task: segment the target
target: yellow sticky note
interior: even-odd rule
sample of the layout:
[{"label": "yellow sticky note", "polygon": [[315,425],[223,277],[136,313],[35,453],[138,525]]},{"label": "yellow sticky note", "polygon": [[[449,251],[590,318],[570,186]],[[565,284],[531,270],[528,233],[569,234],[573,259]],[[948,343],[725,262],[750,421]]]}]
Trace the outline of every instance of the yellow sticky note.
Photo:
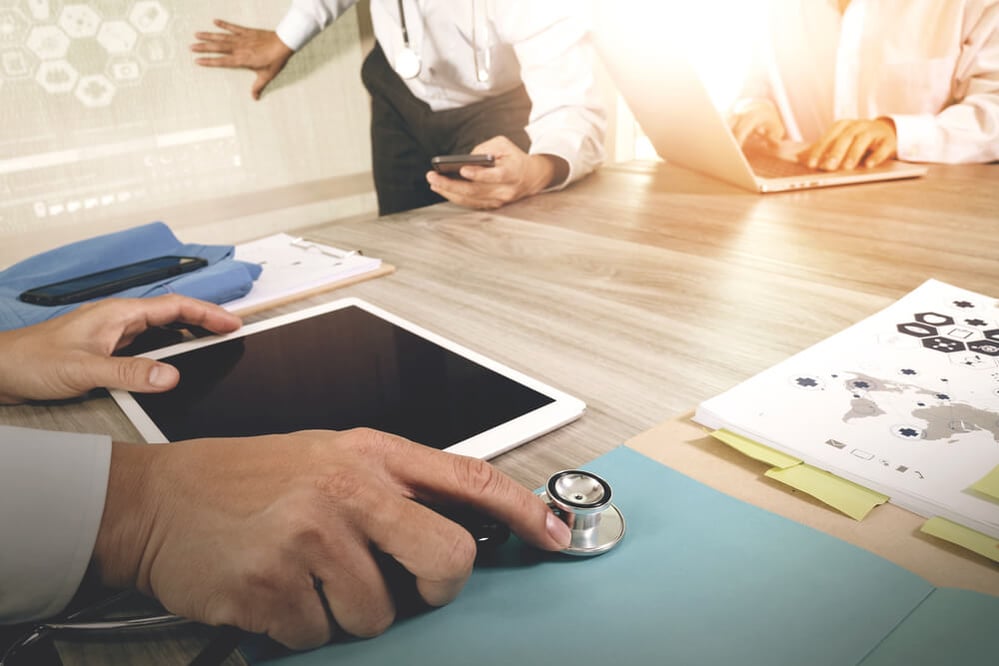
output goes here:
[{"label": "yellow sticky note", "polygon": [[921,527],[921,531],[931,535],[958,545],[981,555],[995,562],[999,562],[999,540],[967,527],[963,526],[941,517],[935,517],[930,519]]},{"label": "yellow sticky note", "polygon": [[758,443],[750,439],[726,430],[716,430],[710,434],[718,440],[752,458],[781,469],[800,464],[802,461],[794,457]]},{"label": "yellow sticky note", "polygon": [[999,466],[996,466],[993,470],[980,480],[971,486],[972,489],[989,497],[999,502]]},{"label": "yellow sticky note", "polygon": [[802,491],[824,502],[856,520],[861,520],[876,506],[888,501],[888,497],[830,473],[805,464],[792,467],[768,470],[765,475]]}]

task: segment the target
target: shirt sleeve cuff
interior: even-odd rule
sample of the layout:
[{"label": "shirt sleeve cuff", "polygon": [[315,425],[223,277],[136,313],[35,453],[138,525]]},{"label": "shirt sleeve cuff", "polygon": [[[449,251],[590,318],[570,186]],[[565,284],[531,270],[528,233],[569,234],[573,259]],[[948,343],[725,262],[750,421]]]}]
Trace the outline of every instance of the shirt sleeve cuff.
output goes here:
[{"label": "shirt sleeve cuff", "polygon": [[938,128],[935,116],[930,114],[910,115],[888,115],[895,125],[897,145],[897,157],[901,160],[915,162],[934,161],[934,156],[940,154],[940,147],[938,139]]},{"label": "shirt sleeve cuff", "polygon": [[89,566],[104,510],[110,466],[111,440],[106,436],[40,431],[0,425],[0,524],[5,526],[4,544],[0,554],[0,624],[33,620],[52,616],[64,609],[76,592]]},{"label": "shirt sleeve cuff", "polygon": [[530,154],[551,155],[563,159],[568,165],[568,171],[565,179],[561,182],[550,185],[544,192],[555,191],[562,189],[592,172],[603,160],[602,151],[581,150],[580,143],[586,144],[587,142],[574,141],[570,138],[550,136],[533,141],[530,150]]},{"label": "shirt sleeve cuff", "polygon": [[314,18],[293,6],[289,10],[276,29],[277,36],[283,43],[294,51],[298,51],[322,30],[322,26],[317,23]]}]

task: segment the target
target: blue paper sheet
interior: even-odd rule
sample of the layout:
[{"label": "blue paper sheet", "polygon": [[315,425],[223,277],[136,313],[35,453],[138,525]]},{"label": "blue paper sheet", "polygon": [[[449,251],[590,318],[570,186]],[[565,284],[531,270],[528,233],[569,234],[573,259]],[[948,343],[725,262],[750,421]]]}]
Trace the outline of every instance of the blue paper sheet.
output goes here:
[{"label": "blue paper sheet", "polygon": [[[618,548],[592,560],[544,555],[513,540],[502,548],[495,562],[479,564],[460,597],[449,606],[400,621],[380,637],[327,646],[311,652],[268,658],[258,643],[243,650],[252,661],[301,666],[325,664],[424,664],[466,666],[470,664],[616,664],[660,666],[666,664],[856,665],[871,653],[935,591],[927,581],[860,548],[715,491],[623,446],[585,466],[611,482],[616,503],[627,519],[627,535]],[[986,597],[994,614],[999,611],[999,599]],[[952,663],[945,659],[927,662],[917,656],[911,663]]]},{"label": "blue paper sheet", "polygon": [[187,274],[119,292],[114,296],[125,298],[147,297],[170,293],[176,293],[217,303],[223,303],[246,295],[261,272],[261,266],[233,259],[234,246],[182,244],[163,222],[155,222],[133,228],[76,242],[30,257],[0,272],[0,330],[7,330],[35,324],[74,309],[81,304],[49,307],[22,303],[17,297],[25,290],[163,255],[197,256],[207,259],[210,265]]}]

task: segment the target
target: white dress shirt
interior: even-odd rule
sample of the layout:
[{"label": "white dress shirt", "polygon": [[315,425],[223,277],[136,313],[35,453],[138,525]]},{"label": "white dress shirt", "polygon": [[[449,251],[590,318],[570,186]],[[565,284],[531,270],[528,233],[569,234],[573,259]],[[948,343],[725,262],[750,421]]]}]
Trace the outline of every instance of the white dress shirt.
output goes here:
[{"label": "white dress shirt", "polygon": [[[404,80],[412,93],[436,111],[457,108],[512,90],[523,82],[533,105],[526,130],[532,142],[531,154],[551,154],[565,159],[571,168],[566,184],[589,173],[602,162],[606,117],[593,73],[594,53],[590,42],[586,6],[571,0],[402,0],[410,46],[420,57],[422,64],[418,77]],[[277,29],[279,39],[296,51],[353,5],[357,0],[295,0]],[[404,43],[397,0],[371,0],[373,31],[390,64],[395,63]],[[485,82],[477,76],[477,69],[487,73]]]},{"label": "white dress shirt", "polygon": [[110,468],[111,440],[105,436],[39,431],[0,425],[0,586],[0,624],[10,624],[53,616],[65,608],[79,587],[91,559],[103,512]]},{"label": "white dress shirt", "polygon": [[763,41],[771,95],[781,112],[790,135],[794,140],[815,141],[838,119],[867,119],[888,115],[896,123],[899,159],[916,162],[965,163],[999,161],[999,0],[853,0],[841,16],[836,0],[770,0],[769,31]]}]

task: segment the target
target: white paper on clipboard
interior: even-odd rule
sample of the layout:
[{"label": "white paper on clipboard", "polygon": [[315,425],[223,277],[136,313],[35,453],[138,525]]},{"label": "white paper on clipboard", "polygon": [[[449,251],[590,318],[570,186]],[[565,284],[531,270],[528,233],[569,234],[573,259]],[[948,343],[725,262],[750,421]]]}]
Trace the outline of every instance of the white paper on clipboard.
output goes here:
[{"label": "white paper on clipboard", "polygon": [[223,307],[234,312],[246,312],[291,299],[300,294],[304,295],[334,284],[378,270],[382,267],[382,259],[366,256],[355,250],[345,250],[284,233],[273,235],[235,246],[235,259],[260,264],[264,269],[248,294],[241,298],[225,303]]}]

